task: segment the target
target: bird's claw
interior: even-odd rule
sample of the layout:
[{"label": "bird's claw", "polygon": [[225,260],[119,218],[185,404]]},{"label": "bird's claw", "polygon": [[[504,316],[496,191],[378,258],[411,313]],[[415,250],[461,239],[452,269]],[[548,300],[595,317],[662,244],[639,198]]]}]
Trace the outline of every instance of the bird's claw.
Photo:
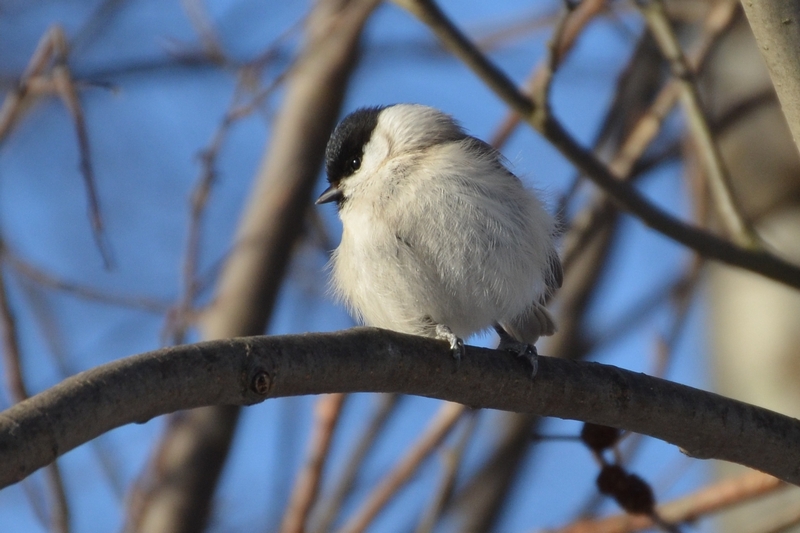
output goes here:
[{"label": "bird's claw", "polygon": [[523,343],[510,339],[502,339],[498,349],[504,350],[513,354],[519,357],[527,359],[531,365],[532,369],[532,373],[531,378],[535,377],[538,371],[538,352],[534,344]]},{"label": "bird's claw", "polygon": [[437,324],[435,331],[436,338],[446,341],[450,344],[450,347],[453,358],[459,363],[465,352],[465,348],[463,340],[454,334],[452,330],[448,326],[441,324]]}]

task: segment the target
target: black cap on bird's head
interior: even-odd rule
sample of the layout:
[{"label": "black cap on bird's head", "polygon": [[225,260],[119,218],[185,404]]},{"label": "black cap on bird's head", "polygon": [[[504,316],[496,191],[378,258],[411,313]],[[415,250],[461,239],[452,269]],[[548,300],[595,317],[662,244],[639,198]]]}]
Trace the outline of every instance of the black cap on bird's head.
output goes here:
[{"label": "black cap on bird's head", "polygon": [[379,115],[386,106],[370,107],[358,109],[345,117],[334,130],[327,144],[325,159],[327,178],[330,185],[317,200],[316,205],[335,201],[340,204],[343,199],[342,191],[339,186],[341,181],[356,172],[360,166],[363,155],[364,146],[369,140],[377,124]]}]

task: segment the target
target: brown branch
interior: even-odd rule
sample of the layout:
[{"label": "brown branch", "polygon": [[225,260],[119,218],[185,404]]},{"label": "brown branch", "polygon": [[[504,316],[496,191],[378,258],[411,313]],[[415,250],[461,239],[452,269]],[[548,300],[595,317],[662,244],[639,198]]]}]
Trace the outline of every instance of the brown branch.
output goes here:
[{"label": "brown branch", "polygon": [[800,288],[800,268],[768,252],[747,250],[679,220],[657,206],[628,184],[619,181],[595,155],[581,146],[564,128],[560,123],[543,109],[536,107],[528,97],[517,90],[513,82],[481,53],[441,11],[431,0],[394,0],[397,4],[406,9],[428,25],[446,46],[472,69],[491,89],[540,133],[584,174],[613,198],[617,204],[636,216],[653,229],[709,258],[752,271],[796,288]]},{"label": "brown branch", "polygon": [[302,533],[306,530],[308,517],[319,492],[322,474],[327,460],[336,427],[340,417],[346,396],[345,394],[331,394],[318,399],[316,406],[316,424],[315,431],[310,440],[310,446],[305,466],[296,478],[294,488],[287,506],[280,530],[283,533]]},{"label": "brown branch", "polygon": [[[672,28],[661,0],[647,0],[638,4],[650,30],[664,57],[669,64],[678,86],[688,120],[688,125],[703,161],[705,170],[718,214],[731,237],[743,247],[758,247],[759,239],[743,215],[741,207],[733,192],[731,178],[709,124],[709,119],[702,103],[693,68],[684,53]],[[724,0],[733,7],[738,4],[732,0]]]},{"label": "brown branch", "polygon": [[44,95],[58,95],[71,117],[75,127],[80,157],[80,170],[83,177],[88,199],[90,221],[94,238],[106,268],[111,268],[113,264],[111,253],[104,230],[104,225],[100,210],[95,178],[91,160],[88,134],[75,80],[73,79],[67,63],[68,45],[63,29],[57,24],[47,30],[40,40],[15,89],[9,92],[0,108],[0,143],[9,134],[23,112],[28,109],[32,101]]},{"label": "brown branch", "polygon": [[456,484],[457,477],[460,471],[466,448],[474,438],[478,420],[479,411],[472,411],[462,434],[455,445],[441,452],[441,461],[443,465],[443,471],[442,478],[433,498],[416,529],[414,533],[429,533],[433,532],[437,522],[443,514],[447,504],[452,497]]},{"label": "brown branch", "polygon": [[401,396],[393,394],[381,395],[380,405],[364,431],[345,466],[344,471],[330,497],[320,507],[320,518],[314,525],[312,529],[317,533],[324,533],[330,530],[331,525],[340,511],[346,498],[351,492],[356,480],[359,471],[368,453],[369,453],[391,415],[395,413]]},{"label": "brown branch", "polygon": [[[6,376],[9,382],[8,386],[11,398],[18,403],[26,400],[29,396],[24,381],[22,369],[22,360],[17,332],[16,320],[8,299],[2,268],[0,268],[0,336]],[[53,531],[60,533],[70,533],[70,511],[58,462],[54,461],[47,465],[46,472],[47,485],[50,491],[53,504],[50,515],[50,525]],[[2,243],[0,243],[0,250],[2,250]]]},{"label": "brown branch", "polygon": [[52,71],[52,76],[56,91],[73,120],[77,138],[80,157],[80,163],[79,167],[83,178],[88,200],[90,221],[94,238],[106,268],[113,268],[113,260],[110,246],[107,239],[102,218],[95,176],[91,158],[89,138],[83,111],[75,84],[67,62],[68,46],[65,34],[59,26],[55,26],[49,33],[53,42],[54,64]]},{"label": "brown branch", "polygon": [[[696,519],[769,493],[785,486],[780,480],[760,472],[748,472],[740,476],[723,480],[705,487],[692,494],[658,506],[658,515],[666,522],[672,524],[690,522]],[[626,533],[648,529],[655,525],[649,516],[624,514],[600,519],[579,521],[556,531],[559,533]]]},{"label": "brown branch", "polygon": [[[562,15],[548,45],[548,57],[535,68],[533,73],[525,84],[525,89],[532,94],[544,95],[544,101],[548,95],[551,82],[555,72],[572,49],[585,28],[604,8],[606,0],[584,0],[573,9],[567,11]],[[513,132],[521,122],[520,115],[512,111],[504,119],[492,137],[490,142],[494,147],[498,148],[505,144]]]},{"label": "brown branch", "polygon": [[137,309],[156,314],[165,313],[169,308],[169,304],[152,298],[120,295],[105,292],[95,288],[60,279],[54,275],[24,260],[5,247],[2,251],[2,257],[17,273],[42,286],[67,293],[79,298],[106,304]]},{"label": "brown branch", "polygon": [[506,352],[469,347],[460,362],[454,360],[445,342],[373,328],[357,328],[335,333],[240,338],[206,342],[158,350],[112,362],[77,375],[0,413],[0,487],[18,481],[62,454],[116,427],[182,409],[211,405],[248,405],[275,397],[342,392],[394,392],[438,398],[465,405],[587,421],[643,433],[676,445],[692,457],[722,459],[758,469],[792,483],[800,484],[800,423],[796,419],[708,392],[607,365],[540,357],[538,375],[532,380],[528,363]]},{"label": "brown branch", "polygon": [[441,444],[465,412],[467,408],[463,405],[448,402],[441,405],[439,411],[431,421],[426,431],[395,466],[378,484],[371,492],[367,500],[342,527],[339,531],[343,533],[363,533],[378,514],[386,505],[398,490],[407,483],[420,466]]}]

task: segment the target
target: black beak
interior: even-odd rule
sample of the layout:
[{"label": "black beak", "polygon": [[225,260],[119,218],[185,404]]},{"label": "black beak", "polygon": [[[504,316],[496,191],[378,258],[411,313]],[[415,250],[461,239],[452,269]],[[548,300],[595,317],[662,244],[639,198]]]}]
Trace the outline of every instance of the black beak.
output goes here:
[{"label": "black beak", "polygon": [[332,184],[322,193],[316,201],[315,204],[319,205],[322,204],[329,203],[334,201],[339,202],[343,199],[343,195],[342,191],[338,188],[336,184]]}]

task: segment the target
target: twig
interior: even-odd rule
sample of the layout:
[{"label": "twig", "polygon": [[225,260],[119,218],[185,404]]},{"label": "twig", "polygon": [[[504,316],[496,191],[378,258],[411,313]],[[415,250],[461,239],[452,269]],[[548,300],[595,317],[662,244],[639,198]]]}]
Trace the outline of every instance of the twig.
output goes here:
[{"label": "twig", "polygon": [[[66,344],[63,337],[58,330],[57,320],[52,308],[42,297],[42,287],[33,281],[23,277],[20,282],[35,319],[38,324],[49,353],[52,357],[61,380],[78,372],[69,362],[67,356],[64,352]],[[117,458],[113,456],[111,447],[104,442],[105,438],[101,437],[91,441],[90,444],[100,466],[114,494],[121,503],[124,499],[125,491],[125,483],[122,479],[120,464]],[[9,260],[11,254],[4,256]]]},{"label": "twig", "polygon": [[181,3],[188,18],[193,28],[198,34],[204,50],[208,57],[212,62],[220,65],[225,63],[226,57],[219,38],[207,13],[205,8],[202,4],[201,0],[182,0]]},{"label": "twig", "polygon": [[55,88],[63,103],[72,117],[76,132],[80,156],[80,167],[88,197],[90,220],[96,244],[107,269],[113,268],[113,260],[110,246],[108,242],[101,213],[94,171],[90,151],[90,144],[84,116],[82,108],[71,72],[67,64],[68,48],[66,37],[60,27],[56,26],[52,30],[51,37],[53,41],[54,57],[54,64],[52,74]]},{"label": "twig", "polygon": [[481,79],[546,138],[573,164],[613,198],[615,202],[636,216],[653,229],[709,258],[749,270],[796,288],[800,288],[800,267],[762,250],[747,250],[679,220],[657,206],[628,184],[619,181],[595,155],[581,147],[556,119],[534,105],[528,97],[516,90],[515,85],[468,40],[444,15],[431,0],[394,0],[397,4],[406,9],[430,26],[448,48],[476,72]]},{"label": "twig", "polygon": [[8,390],[13,401],[18,402],[28,399],[29,395],[23,379],[16,320],[9,303],[6,288],[5,281],[2,270],[0,270],[0,328],[2,328],[2,349]]},{"label": "twig", "polygon": [[551,28],[561,14],[560,6],[551,5],[541,12],[536,12],[528,16],[523,15],[516,17],[512,20],[499,23],[492,21],[489,25],[476,26],[474,30],[476,44],[483,50],[490,51],[506,46],[513,39],[528,37],[533,33]]},{"label": "twig", "polygon": [[398,490],[408,481],[424,460],[428,458],[439,446],[465,412],[467,408],[463,405],[448,402],[443,404],[437,414],[430,423],[426,431],[397,464],[370,493],[369,497],[339,531],[343,533],[362,533]]},{"label": "twig", "polygon": [[343,394],[332,394],[321,398],[317,401],[315,431],[310,440],[310,445],[305,466],[297,477],[280,529],[281,533],[303,533],[306,529],[306,525],[310,510],[316,500],[319,489],[322,474],[329,452],[334,432],[347,396]]},{"label": "twig", "polygon": [[416,533],[431,533],[444,510],[447,503],[451,498],[464,454],[467,446],[473,438],[477,424],[479,411],[471,412],[462,434],[458,441],[453,447],[442,451],[443,475],[435,496],[416,529]]},{"label": "twig", "polygon": [[363,434],[359,439],[347,462],[342,475],[330,497],[319,505],[319,520],[314,520],[312,529],[318,533],[326,533],[340,511],[345,500],[351,492],[360,468],[391,415],[396,412],[401,396],[394,394],[385,394],[380,396],[380,405],[368,424]]},{"label": "twig", "polygon": [[[16,321],[9,302],[2,268],[0,268],[0,333],[2,337],[2,349],[6,376],[11,397],[17,403],[25,401],[29,396],[24,382]],[[53,531],[61,533],[70,533],[70,511],[58,463],[54,461],[47,466],[46,471],[47,484],[51,494],[53,507],[50,513],[50,526]],[[2,243],[0,243],[0,250],[2,250]]]},{"label": "twig", "polygon": [[[718,482],[703,488],[692,494],[658,506],[658,513],[666,523],[673,524],[689,522],[701,517],[767,494],[785,486],[782,482],[773,477],[760,472],[750,471],[743,475]],[[654,526],[653,519],[644,515],[630,515],[624,514],[593,520],[581,520],[552,533],[626,533],[648,529]]]},{"label": "twig", "polygon": [[562,57],[561,50],[564,48],[562,44],[571,15],[575,11],[575,6],[566,1],[564,12],[554,26],[551,38],[547,43],[546,54],[541,72],[541,76],[537,83],[532,84],[531,97],[538,107],[549,110],[550,104],[550,95],[552,82],[556,72],[562,61]]},{"label": "twig", "polygon": [[[280,42],[286,36],[281,36],[268,50],[257,59],[255,67],[245,66],[239,73],[236,87],[230,104],[220,124],[214,133],[208,146],[200,152],[201,170],[200,176],[191,195],[190,206],[189,227],[182,271],[183,283],[183,291],[181,297],[168,318],[164,331],[170,334],[175,345],[183,342],[188,328],[194,317],[194,305],[197,295],[207,284],[198,279],[197,268],[201,253],[202,222],[211,192],[217,178],[216,163],[225,141],[233,125],[253,112],[281,85],[291,70],[293,62],[265,88],[256,92],[251,101],[245,104],[241,103],[243,93],[250,77],[250,69],[262,70],[273,56]],[[215,273],[220,269],[212,269]]]},{"label": "twig", "polygon": [[169,304],[152,298],[129,296],[110,294],[94,288],[63,280],[25,261],[12,252],[5,248],[0,255],[18,273],[36,283],[49,288],[71,294],[78,298],[94,301],[106,304],[137,309],[156,314],[161,314],[169,310]]},{"label": "twig", "polygon": [[[532,94],[539,94],[537,101],[546,101],[554,73],[572,49],[585,28],[604,8],[606,0],[585,0],[571,10],[566,10],[561,17],[548,44],[548,57],[537,66],[525,84],[526,89]],[[521,119],[519,115],[512,110],[506,116],[496,130],[490,141],[493,147],[499,148],[506,143],[508,139],[520,123]]]},{"label": "twig", "polygon": [[[650,317],[654,311],[658,310],[665,301],[677,292],[682,291],[696,282],[696,278],[690,273],[683,273],[679,277],[669,280],[662,285],[657,287],[634,303],[615,320],[611,325],[604,327],[602,333],[586,338],[585,343],[588,351],[594,351],[605,346],[610,342],[620,338],[632,331],[644,320]],[[661,375],[657,373],[653,375]]]},{"label": "twig", "polygon": [[[93,168],[91,161],[89,140],[83,113],[75,83],[67,64],[68,50],[67,39],[61,26],[55,25],[48,29],[40,40],[15,90],[9,92],[0,109],[0,142],[8,135],[31,98],[50,93],[58,95],[72,118],[76,132],[80,156],[80,169],[88,196],[89,216],[94,238],[107,270],[113,267],[113,261],[111,251],[104,230]],[[52,62],[52,67],[46,82],[38,87],[32,85]]]},{"label": "twig", "polygon": [[[670,80],[659,92],[649,107],[636,122],[608,166],[609,171],[621,180],[629,181],[640,174],[634,172],[636,164],[659,133],[664,121],[676,103],[680,93],[678,83]],[[694,70],[701,68],[715,45],[735,20],[735,15],[739,12],[735,3],[724,1],[714,5],[703,23],[704,31],[689,53],[688,60]],[[599,225],[597,221],[605,216],[605,211],[611,207],[608,200],[602,199],[596,202],[594,208],[586,210],[572,222],[577,231],[572,231],[565,243],[562,259],[565,272],[568,272],[575,255]]]},{"label": "twig", "polygon": [[[730,176],[712,132],[706,112],[702,105],[692,66],[684,55],[664,8],[662,0],[644,0],[637,3],[662,54],[669,64],[676,81],[687,116],[689,127],[702,158],[716,208],[721,220],[734,240],[743,247],[758,247],[759,240],[753,229],[742,215],[742,210],[733,192]],[[731,0],[722,0],[733,5],[739,5]]]}]

